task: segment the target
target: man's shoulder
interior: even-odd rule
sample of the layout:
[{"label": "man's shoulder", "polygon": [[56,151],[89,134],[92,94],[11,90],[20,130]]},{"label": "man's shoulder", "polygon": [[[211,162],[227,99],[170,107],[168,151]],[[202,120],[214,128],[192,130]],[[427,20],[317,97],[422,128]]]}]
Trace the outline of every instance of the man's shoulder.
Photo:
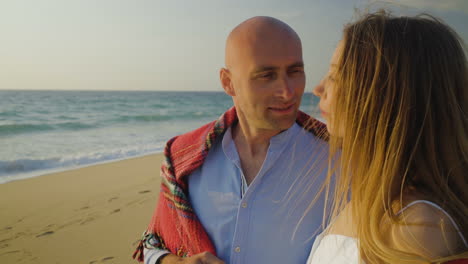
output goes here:
[{"label": "man's shoulder", "polygon": [[236,111],[234,107],[232,107],[223,114],[216,120],[210,122],[196,129],[173,138],[167,142],[165,152],[174,155],[180,152],[185,152],[185,150],[190,149],[196,148],[198,152],[202,151],[207,151],[211,146],[211,145],[218,135],[222,134],[227,128],[235,123],[237,119]]},{"label": "man's shoulder", "polygon": [[317,119],[301,111],[300,110],[296,119],[296,123],[308,132],[319,139],[327,142],[329,139],[329,135],[325,124]]},{"label": "man's shoulder", "polygon": [[202,165],[209,151],[215,142],[224,132],[227,128],[235,123],[237,119],[236,111],[234,106],[227,111],[218,119],[208,123],[194,130],[173,138],[167,142],[164,152],[166,159],[166,165],[171,168],[172,173],[179,179],[189,174]]},{"label": "man's shoulder", "polygon": [[171,153],[176,153],[182,151],[187,148],[191,146],[199,146],[205,143],[206,138],[209,133],[214,130],[214,128],[216,121],[212,121],[205,124],[198,128],[180,135],[178,135],[170,139],[166,144],[166,150],[168,147]]},{"label": "man's shoulder", "polygon": [[200,166],[202,165],[207,151],[207,139],[210,132],[214,129],[216,121],[213,121],[191,131],[174,137],[167,142],[165,148],[164,153],[166,160],[165,165],[177,179],[179,179],[191,173]]}]

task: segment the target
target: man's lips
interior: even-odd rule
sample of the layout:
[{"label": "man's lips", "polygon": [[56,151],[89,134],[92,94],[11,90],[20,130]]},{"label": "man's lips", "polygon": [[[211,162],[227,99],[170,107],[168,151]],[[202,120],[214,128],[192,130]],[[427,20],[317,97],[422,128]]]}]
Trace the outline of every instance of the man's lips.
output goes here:
[{"label": "man's lips", "polygon": [[269,109],[275,111],[275,112],[284,113],[288,113],[294,109],[295,104],[293,103],[285,106],[281,106],[269,107]]}]

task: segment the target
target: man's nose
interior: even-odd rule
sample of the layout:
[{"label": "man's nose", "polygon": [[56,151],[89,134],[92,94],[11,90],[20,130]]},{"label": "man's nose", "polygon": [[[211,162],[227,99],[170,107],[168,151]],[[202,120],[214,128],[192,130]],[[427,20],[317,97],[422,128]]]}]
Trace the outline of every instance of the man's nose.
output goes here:
[{"label": "man's nose", "polygon": [[285,100],[289,100],[294,97],[295,90],[294,88],[293,81],[287,76],[281,79],[280,90],[281,98],[282,96]]},{"label": "man's nose", "polygon": [[318,97],[321,97],[324,91],[324,80],[322,79],[314,88],[312,91],[313,94]]}]

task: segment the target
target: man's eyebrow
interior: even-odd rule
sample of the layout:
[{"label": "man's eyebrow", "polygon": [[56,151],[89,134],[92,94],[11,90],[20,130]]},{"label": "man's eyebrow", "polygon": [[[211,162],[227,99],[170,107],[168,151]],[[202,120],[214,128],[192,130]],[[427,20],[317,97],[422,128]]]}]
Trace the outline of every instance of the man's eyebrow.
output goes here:
[{"label": "man's eyebrow", "polygon": [[[257,73],[268,71],[272,71],[280,69],[278,68],[280,67],[270,66],[259,66],[255,68],[253,72],[254,74]],[[288,66],[288,68],[291,68],[304,67],[304,63],[302,62],[297,62]]]},{"label": "man's eyebrow", "polygon": [[255,68],[253,72],[254,74],[257,73],[268,71],[276,70],[280,68],[272,66],[271,66],[259,66]]},{"label": "man's eyebrow", "polygon": [[287,67],[290,68],[296,68],[300,67],[302,68],[304,67],[304,63],[302,62],[297,62],[293,64]]}]

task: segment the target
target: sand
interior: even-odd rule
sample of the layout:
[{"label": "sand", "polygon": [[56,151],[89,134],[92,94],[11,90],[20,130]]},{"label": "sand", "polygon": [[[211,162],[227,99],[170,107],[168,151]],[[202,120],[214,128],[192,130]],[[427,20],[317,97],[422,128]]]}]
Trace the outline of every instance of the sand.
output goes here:
[{"label": "sand", "polygon": [[143,231],[147,227],[156,203],[159,190],[159,169],[162,158],[162,154],[157,154],[52,174],[29,179],[0,184],[0,264],[19,263],[128,263],[136,263],[131,256]]}]

